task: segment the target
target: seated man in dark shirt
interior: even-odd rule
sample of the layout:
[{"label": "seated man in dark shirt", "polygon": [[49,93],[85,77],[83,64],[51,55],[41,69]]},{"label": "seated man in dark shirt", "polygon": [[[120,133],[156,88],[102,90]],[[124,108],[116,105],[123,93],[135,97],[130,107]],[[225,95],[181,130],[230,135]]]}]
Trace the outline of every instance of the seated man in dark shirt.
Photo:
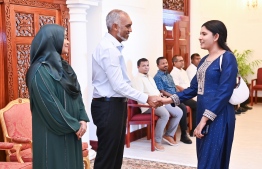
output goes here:
[{"label": "seated man in dark shirt", "polygon": [[[158,89],[163,95],[168,97],[176,93],[176,90],[174,82],[172,77],[168,72],[168,63],[165,57],[159,57],[157,60],[157,65],[159,69],[157,73],[154,77],[154,79],[156,83]],[[180,121],[181,137],[180,141],[187,144],[191,144],[192,142],[190,138],[188,137],[187,132],[187,111],[186,106],[182,103],[177,107],[180,107],[182,109],[183,113],[183,115]]]}]

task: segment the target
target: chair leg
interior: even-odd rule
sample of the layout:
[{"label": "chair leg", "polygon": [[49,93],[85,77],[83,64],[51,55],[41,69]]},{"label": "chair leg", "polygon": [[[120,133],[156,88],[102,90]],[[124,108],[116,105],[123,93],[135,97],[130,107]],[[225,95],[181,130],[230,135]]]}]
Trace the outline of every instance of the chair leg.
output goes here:
[{"label": "chair leg", "polygon": [[188,123],[188,131],[189,133],[192,129],[192,111],[190,107],[189,106],[185,106],[187,107],[187,117],[188,121],[187,119]]},{"label": "chair leg", "polygon": [[257,104],[257,90],[255,90],[255,104]]},{"label": "chair leg", "polygon": [[83,161],[85,166],[83,167],[86,169],[90,169],[90,161],[88,157],[87,155],[87,157],[83,157]]},{"label": "chair leg", "polygon": [[189,120],[189,133],[192,129],[192,111],[191,108],[188,115],[188,120],[189,118],[188,122]]},{"label": "chair leg", "polygon": [[126,147],[129,148],[130,146],[130,124],[127,124],[127,129],[126,142]]},{"label": "chair leg", "polygon": [[150,140],[152,134],[151,133],[151,126],[149,125],[147,125],[147,140]]},{"label": "chair leg", "polygon": [[250,98],[250,105],[253,106],[253,89],[251,87]]},{"label": "chair leg", "polygon": [[151,150],[152,152],[155,151],[155,139],[154,138],[155,132],[154,128],[155,130],[154,125],[152,122],[151,126],[152,124],[151,129]]}]

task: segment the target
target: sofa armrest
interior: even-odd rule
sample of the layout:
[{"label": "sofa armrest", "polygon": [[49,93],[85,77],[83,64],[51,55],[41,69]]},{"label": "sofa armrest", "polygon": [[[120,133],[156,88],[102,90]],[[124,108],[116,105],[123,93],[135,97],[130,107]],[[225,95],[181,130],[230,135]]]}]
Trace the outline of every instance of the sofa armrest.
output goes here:
[{"label": "sofa armrest", "polygon": [[31,144],[32,142],[32,140],[28,138],[24,137],[12,137],[11,140],[11,142],[21,144]]},{"label": "sofa armrest", "polygon": [[[252,89],[254,85],[255,86],[257,79],[252,79],[251,82],[251,87]],[[255,83],[254,84],[254,82],[255,82]]]},{"label": "sofa armrest", "polygon": [[18,162],[23,163],[24,163],[21,157],[20,153],[22,145],[21,144],[17,144],[5,142],[0,142],[0,150],[9,150],[14,149],[15,151]]}]

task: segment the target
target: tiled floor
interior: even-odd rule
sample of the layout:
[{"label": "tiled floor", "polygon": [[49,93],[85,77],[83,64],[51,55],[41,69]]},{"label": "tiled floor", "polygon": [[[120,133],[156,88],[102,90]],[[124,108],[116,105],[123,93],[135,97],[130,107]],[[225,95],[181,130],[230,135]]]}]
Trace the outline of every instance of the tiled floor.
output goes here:
[{"label": "tiled floor", "polygon": [[[261,103],[254,105],[253,109],[248,111],[244,114],[236,115],[236,126],[233,146],[231,154],[230,169],[254,169],[261,168],[262,160],[262,104]],[[179,142],[179,145],[174,147],[166,144],[162,144],[165,146],[165,151],[161,152],[157,151],[153,152],[150,151],[150,141],[145,138],[132,142],[130,148],[125,148],[124,157],[151,160],[183,165],[196,167],[197,161],[196,156],[195,141],[195,137],[192,137],[193,144],[189,145]]]}]

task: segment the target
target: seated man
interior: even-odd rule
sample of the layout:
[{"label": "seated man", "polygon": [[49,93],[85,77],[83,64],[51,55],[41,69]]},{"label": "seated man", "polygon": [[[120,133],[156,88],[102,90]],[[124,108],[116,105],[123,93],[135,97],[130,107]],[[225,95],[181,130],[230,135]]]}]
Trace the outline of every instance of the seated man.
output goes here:
[{"label": "seated man", "polygon": [[187,69],[186,70],[189,80],[190,82],[196,74],[197,70],[197,67],[201,59],[200,55],[197,53],[195,53],[191,55],[191,63]]},{"label": "seated man", "polygon": [[[163,57],[159,57],[156,62],[159,69],[157,73],[154,77],[155,82],[159,91],[165,96],[169,97],[174,94],[176,93],[176,89],[175,84],[173,80],[171,75],[168,72],[168,64],[167,59]],[[183,113],[183,115],[180,121],[181,137],[180,141],[181,141],[187,144],[191,144],[192,142],[190,138],[188,137],[187,132],[187,111],[186,106],[182,103],[177,107],[180,107],[182,109]]]},{"label": "seated man", "polygon": [[[161,145],[162,137],[165,142],[172,146],[177,144],[176,143],[173,138],[178,126],[178,125],[183,113],[181,109],[178,107],[172,107],[169,103],[168,105],[162,106],[155,109],[155,114],[160,117],[157,121],[155,129],[155,146],[156,150],[163,151],[164,149],[165,148]],[[155,82],[154,82],[153,78],[148,75],[149,67],[149,63],[147,59],[143,58],[138,60],[137,64],[138,68],[138,72],[139,72],[132,82],[132,86],[136,89],[149,95],[160,95],[160,93],[156,86]],[[151,113],[151,110],[147,108],[141,108],[142,113]],[[165,127],[166,126],[170,116],[171,116],[170,122],[168,127],[164,135],[163,135]]]},{"label": "seated man", "polygon": [[[180,91],[182,91],[187,88],[190,87],[190,82],[187,75],[186,71],[183,69],[184,65],[184,61],[182,56],[175,55],[172,59],[173,65],[173,69],[170,73],[173,79],[177,89]],[[196,114],[197,104],[195,100],[191,99],[184,101],[183,103],[191,108],[192,112],[192,128],[193,128],[190,132],[190,136],[193,136],[193,132],[196,126]]]}]

